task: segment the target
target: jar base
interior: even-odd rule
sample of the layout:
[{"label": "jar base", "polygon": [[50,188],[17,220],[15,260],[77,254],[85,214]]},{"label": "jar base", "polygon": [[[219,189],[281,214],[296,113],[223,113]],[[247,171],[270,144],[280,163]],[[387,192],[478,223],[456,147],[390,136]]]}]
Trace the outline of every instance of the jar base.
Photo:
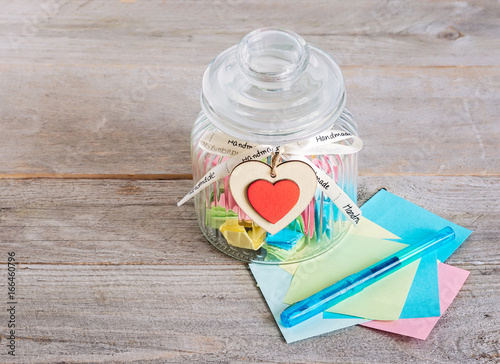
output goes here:
[{"label": "jar base", "polygon": [[222,232],[218,229],[210,228],[203,224],[199,224],[201,232],[210,243],[219,250],[229,256],[248,263],[253,263],[275,265],[295,264],[312,259],[321,255],[328,251],[342,241],[352,225],[345,221],[340,222],[343,226],[339,229],[339,233],[333,236],[328,237],[326,233],[318,242],[315,236],[311,237],[303,236],[297,243],[294,248],[288,250],[276,246],[270,243],[264,242],[257,250],[242,248],[228,244]]}]

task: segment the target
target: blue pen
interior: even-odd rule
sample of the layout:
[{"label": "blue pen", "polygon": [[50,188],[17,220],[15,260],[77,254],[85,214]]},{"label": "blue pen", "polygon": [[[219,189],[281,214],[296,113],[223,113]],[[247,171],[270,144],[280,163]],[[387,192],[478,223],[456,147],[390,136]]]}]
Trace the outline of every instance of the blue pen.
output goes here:
[{"label": "blue pen", "polygon": [[420,258],[424,255],[442,246],[449,241],[453,241],[455,237],[455,231],[450,227],[446,227],[420,241],[407,247],[369,267],[351,275],[320,291],[307,298],[292,305],[286,309],[281,314],[281,322],[284,327],[292,327],[324,311],[345,299],[361,291],[366,287],[374,283],[416,260]]}]

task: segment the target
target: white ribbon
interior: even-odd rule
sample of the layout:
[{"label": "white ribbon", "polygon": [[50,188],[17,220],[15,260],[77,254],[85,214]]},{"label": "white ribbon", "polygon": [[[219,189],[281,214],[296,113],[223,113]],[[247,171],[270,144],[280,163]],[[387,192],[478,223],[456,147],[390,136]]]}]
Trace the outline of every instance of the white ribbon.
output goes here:
[{"label": "white ribbon", "polygon": [[[247,161],[263,159],[279,151],[284,160],[298,160],[306,163],[312,167],[316,174],[319,187],[352,223],[357,224],[362,212],[343,190],[322,170],[314,165],[309,159],[305,158],[306,155],[333,154],[352,154],[358,152],[363,146],[362,140],[358,137],[347,132],[338,130],[331,130],[305,140],[277,147],[270,145],[257,145],[235,139],[228,135],[218,131],[205,133],[199,142],[200,147],[206,152],[222,156],[230,156],[231,158],[219,164],[206,173],[177,205],[180,206],[200,192],[210,184],[230,175],[232,170],[239,164]],[[346,145],[339,142],[350,139],[351,143]]]}]

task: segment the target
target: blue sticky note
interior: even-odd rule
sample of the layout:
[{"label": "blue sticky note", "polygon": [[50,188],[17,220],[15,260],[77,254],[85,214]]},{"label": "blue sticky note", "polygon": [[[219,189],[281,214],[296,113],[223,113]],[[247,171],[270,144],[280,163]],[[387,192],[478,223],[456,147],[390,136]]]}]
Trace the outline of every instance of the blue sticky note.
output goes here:
[{"label": "blue sticky note", "polygon": [[461,245],[472,232],[467,229],[453,223],[383,189],[382,189],[370,199],[362,206],[363,215],[374,222],[401,238],[402,242],[419,240],[424,238],[428,235],[447,226],[452,227],[455,231],[456,237],[454,242],[447,245],[437,250],[437,259],[443,262]]},{"label": "blue sticky note", "polygon": [[436,257],[436,252],[432,252],[422,257],[416,274],[406,300],[402,311],[400,315],[400,319],[407,318],[435,317],[440,316],[440,306],[438,280],[437,262]]},{"label": "blue sticky note", "polygon": [[402,243],[411,244],[424,238],[428,235],[449,225],[454,229],[456,236],[454,242],[448,243],[437,251],[436,255],[430,255],[422,258],[413,283],[411,287],[400,318],[409,318],[432,317],[440,315],[439,300],[439,293],[436,258],[443,262],[454,252],[471,233],[471,231],[434,214],[402,198],[382,189],[364,204],[361,208],[364,216],[402,239]]}]

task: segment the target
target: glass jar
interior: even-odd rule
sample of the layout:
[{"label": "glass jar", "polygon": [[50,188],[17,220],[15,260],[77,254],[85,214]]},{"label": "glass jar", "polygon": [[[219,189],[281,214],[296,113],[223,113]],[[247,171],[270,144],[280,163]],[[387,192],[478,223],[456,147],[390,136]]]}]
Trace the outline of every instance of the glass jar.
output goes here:
[{"label": "glass jar", "polygon": [[[212,153],[201,147],[200,141],[207,132],[216,131],[249,145],[263,144],[280,146],[313,138],[320,133],[331,130],[343,131],[357,136],[357,128],[350,113],[345,109],[345,88],[340,68],[330,56],[316,47],[309,45],[298,35],[290,31],[268,28],[256,30],[244,37],[239,44],[224,51],[211,63],[204,74],[201,98],[202,110],[194,125],[191,136],[193,171],[195,184],[213,168],[232,156],[219,153]],[[228,255],[249,262],[279,264],[294,263],[315,257],[336,245],[345,235],[351,224],[334,203],[318,188],[314,197],[302,213],[284,229],[273,235],[265,232],[234,202],[227,176],[210,184],[194,197],[197,219],[202,232],[213,245]],[[321,154],[305,156],[310,162],[328,175],[355,204],[357,197],[357,153],[345,154]],[[351,145],[353,140],[345,139],[338,144]],[[271,157],[264,161],[270,163]]]}]

